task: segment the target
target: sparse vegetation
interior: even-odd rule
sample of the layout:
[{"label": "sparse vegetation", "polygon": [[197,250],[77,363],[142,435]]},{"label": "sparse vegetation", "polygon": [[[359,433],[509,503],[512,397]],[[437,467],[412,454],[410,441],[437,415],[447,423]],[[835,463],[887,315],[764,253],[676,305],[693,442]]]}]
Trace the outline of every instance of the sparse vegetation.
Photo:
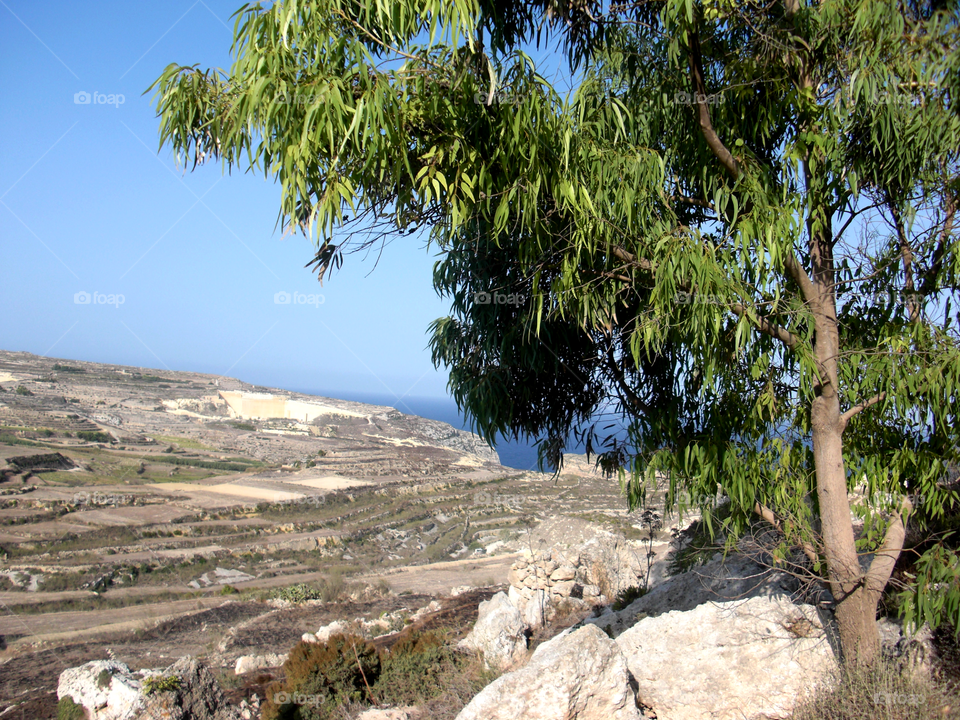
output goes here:
[{"label": "sparse vegetation", "polygon": [[625,588],[619,592],[613,604],[613,610],[618,611],[622,610],[639,598],[646,594],[646,589],[638,585]]},{"label": "sparse vegetation", "polygon": [[16,394],[22,396],[32,396],[34,393],[22,385],[18,385],[15,391]]},{"label": "sparse vegetation", "polygon": [[75,703],[72,697],[66,695],[57,703],[57,720],[86,720],[86,713],[82,706]]},{"label": "sparse vegetation", "polygon": [[175,444],[182,448],[207,451],[215,451],[215,448],[194,439],[186,437],[163,435],[152,435],[151,438],[157,443],[170,445]]},{"label": "sparse vegetation", "polygon": [[86,371],[83,368],[61,364],[59,363],[54,363],[52,370],[65,373],[82,373]]},{"label": "sparse vegetation", "polygon": [[350,635],[334,635],[325,643],[297,643],[284,666],[286,680],[270,687],[262,711],[263,720],[331,720],[341,705],[373,701],[369,687],[378,677],[380,670],[380,658],[374,646],[359,637]]},{"label": "sparse vegetation", "polygon": [[424,633],[411,633],[389,649],[378,652],[371,644],[356,636],[336,635],[325,643],[298,643],[284,667],[286,679],[269,687],[262,715],[264,720],[334,720],[345,706],[359,708],[373,704],[386,705],[420,705],[432,720],[452,720],[480,689],[496,678],[496,673],[484,670],[478,658],[455,653],[446,643],[446,635],[442,630]]},{"label": "sparse vegetation", "polygon": [[145,695],[150,695],[162,692],[173,691],[178,690],[181,685],[181,681],[179,677],[175,676],[152,676],[145,679],[143,683],[143,691]]},{"label": "sparse vegetation", "polygon": [[960,707],[960,690],[955,681],[919,678],[901,671],[891,662],[884,659],[873,667],[851,667],[839,672],[834,677],[826,678],[824,683],[795,707],[791,720],[926,720],[938,720],[955,716]]},{"label": "sparse vegetation", "polygon": [[79,431],[75,434],[78,438],[92,442],[103,443],[108,443],[113,442],[113,438],[109,433],[98,431]]}]

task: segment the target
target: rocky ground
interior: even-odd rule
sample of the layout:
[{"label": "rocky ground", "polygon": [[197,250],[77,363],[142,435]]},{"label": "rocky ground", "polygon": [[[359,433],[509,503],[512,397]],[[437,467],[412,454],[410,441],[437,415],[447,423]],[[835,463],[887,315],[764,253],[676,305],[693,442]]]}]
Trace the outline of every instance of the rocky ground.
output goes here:
[{"label": "rocky ground", "polygon": [[[189,652],[228,678],[238,657],[251,652],[285,652],[301,634],[334,617],[374,618],[397,611],[412,613],[438,596],[476,616],[477,596],[458,604],[448,597],[454,587],[506,589],[508,572],[524,549],[529,553],[549,540],[535,532],[547,514],[617,531],[639,552],[645,529],[638,516],[628,515],[617,484],[596,474],[587,463],[571,459],[559,477],[510,469],[475,435],[386,408],[249,386],[232,378],[44,358],[0,351],[0,675],[0,717],[54,718],[56,676],[64,669],[111,653],[133,667],[158,665]],[[282,399],[304,416],[273,418],[237,413],[236,397]],[[278,595],[299,584],[330,588],[330,599],[313,607],[275,607]],[[655,532],[658,545],[666,547],[670,528]],[[574,526],[562,521],[554,524],[554,535]]]}]

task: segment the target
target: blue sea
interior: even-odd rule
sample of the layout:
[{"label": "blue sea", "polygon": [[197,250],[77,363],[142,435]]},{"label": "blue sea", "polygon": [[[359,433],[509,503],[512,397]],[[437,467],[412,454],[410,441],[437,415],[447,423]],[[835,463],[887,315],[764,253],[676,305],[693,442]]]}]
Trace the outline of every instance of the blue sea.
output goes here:
[{"label": "blue sea", "polygon": [[[427,398],[406,396],[399,400],[393,395],[334,390],[298,389],[297,392],[370,404],[393,407],[404,413],[444,422],[463,430],[471,430],[458,410],[454,401],[449,398]],[[500,439],[495,448],[504,466],[522,470],[538,470],[537,448],[534,442],[510,442]],[[583,452],[571,448],[567,448],[572,452]]]}]

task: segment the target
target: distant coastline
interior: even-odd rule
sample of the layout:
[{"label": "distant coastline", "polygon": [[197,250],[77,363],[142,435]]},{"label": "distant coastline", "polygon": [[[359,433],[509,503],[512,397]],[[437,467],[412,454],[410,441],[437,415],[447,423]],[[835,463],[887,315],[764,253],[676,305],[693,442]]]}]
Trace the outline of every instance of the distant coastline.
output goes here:
[{"label": "distant coastline", "polygon": [[[311,395],[393,407],[404,413],[416,415],[429,419],[445,422],[459,429],[471,431],[452,398],[430,398],[407,396],[399,399],[388,393],[354,392],[346,390],[297,388],[292,391]],[[502,465],[521,470],[537,470],[538,457],[536,443],[532,442],[509,442],[499,439],[496,448]]]}]

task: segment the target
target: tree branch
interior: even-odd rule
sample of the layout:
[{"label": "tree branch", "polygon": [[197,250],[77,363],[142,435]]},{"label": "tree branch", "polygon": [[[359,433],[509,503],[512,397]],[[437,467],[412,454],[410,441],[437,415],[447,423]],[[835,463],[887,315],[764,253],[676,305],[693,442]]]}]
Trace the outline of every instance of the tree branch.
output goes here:
[{"label": "tree branch", "polygon": [[840,428],[841,434],[846,427],[850,419],[864,410],[878,403],[883,402],[886,398],[886,392],[883,391],[865,401],[853,406],[841,415],[840,420]]},{"label": "tree branch", "polygon": [[897,559],[902,551],[905,537],[905,526],[902,517],[911,511],[913,506],[909,499],[905,497],[902,501],[899,509],[894,511],[891,524],[887,531],[883,544],[874,555],[864,580],[864,585],[866,592],[879,596],[886,586],[893,571]]},{"label": "tree branch", "polygon": [[690,51],[689,62],[691,79],[695,93],[695,101],[701,132],[709,148],[733,178],[735,181],[740,175],[740,169],[736,160],[720,139],[713,126],[708,106],[706,102],[707,94],[704,75],[698,30],[695,26],[689,31],[690,43]]},{"label": "tree branch", "polygon": [[798,284],[806,302],[812,306],[819,302],[819,295],[815,286],[806,271],[795,256],[791,254],[786,256],[784,263],[786,269],[789,274]]},{"label": "tree branch", "polygon": [[611,247],[612,254],[623,261],[636,266],[644,270],[652,272],[655,268],[654,264],[649,260],[644,258],[638,258],[633,254],[619,246],[615,245]]},{"label": "tree branch", "polygon": [[785,328],[761,316],[757,316],[748,312],[746,308],[738,303],[735,303],[729,306],[732,311],[740,317],[744,317],[756,327],[760,331],[780,341],[789,349],[793,350],[799,342],[799,338]]},{"label": "tree branch", "polygon": [[[778,532],[783,533],[781,525],[775,514],[771,509],[760,503],[756,502],[754,506],[754,511],[777,530]],[[807,558],[814,564],[819,563],[819,558],[814,547],[808,541],[801,541],[800,546]]]}]

